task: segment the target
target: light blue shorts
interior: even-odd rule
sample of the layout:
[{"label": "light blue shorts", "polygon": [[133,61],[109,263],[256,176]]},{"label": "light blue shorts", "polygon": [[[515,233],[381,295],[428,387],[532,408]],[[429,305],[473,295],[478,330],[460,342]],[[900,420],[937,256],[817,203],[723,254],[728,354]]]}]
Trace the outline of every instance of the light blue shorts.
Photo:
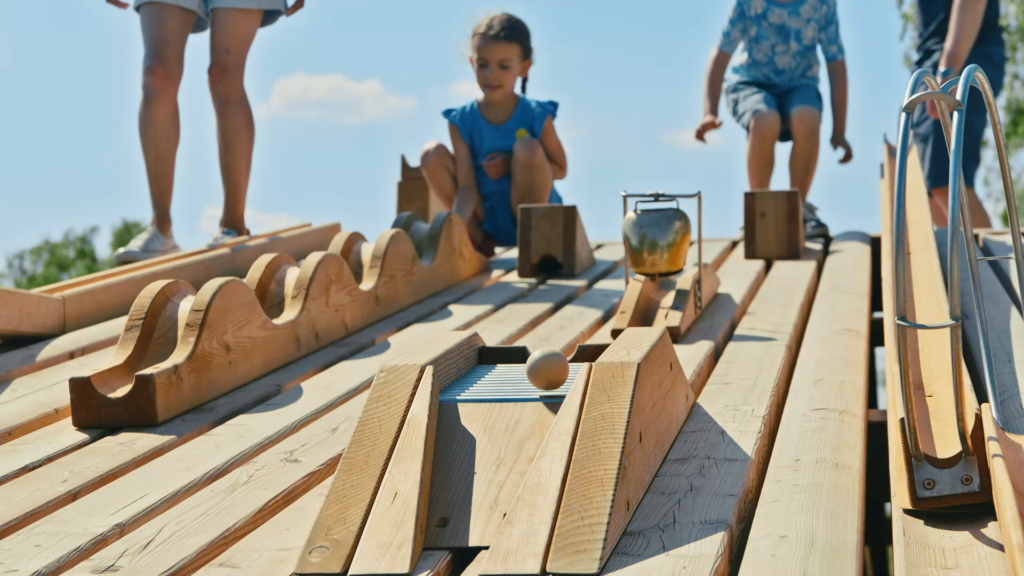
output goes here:
[{"label": "light blue shorts", "polygon": [[809,84],[798,84],[790,86],[780,86],[745,80],[740,80],[731,83],[726,87],[725,96],[726,101],[734,118],[745,130],[749,131],[749,123],[756,113],[771,110],[777,111],[782,119],[782,126],[779,141],[786,142],[793,139],[788,126],[790,113],[798,106],[808,106],[817,109],[820,113],[823,109],[822,97],[817,87]]},{"label": "light blue shorts", "polygon": [[144,4],[155,2],[177,6],[187,9],[196,13],[197,17],[193,26],[192,33],[202,32],[208,29],[212,10],[223,8],[260,9],[264,10],[263,20],[260,27],[268,26],[273,23],[284,14],[287,8],[286,0],[135,0],[134,8],[137,12],[139,7]]}]

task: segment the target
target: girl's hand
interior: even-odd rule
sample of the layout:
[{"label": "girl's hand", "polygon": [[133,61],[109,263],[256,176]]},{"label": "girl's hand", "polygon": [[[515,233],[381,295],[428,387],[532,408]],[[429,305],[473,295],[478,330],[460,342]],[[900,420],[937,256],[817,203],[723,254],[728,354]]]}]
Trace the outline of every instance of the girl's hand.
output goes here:
[{"label": "girl's hand", "polygon": [[708,133],[721,127],[722,123],[720,119],[716,115],[706,114],[696,129],[695,134],[696,140],[706,143],[705,135]]},{"label": "girl's hand", "polygon": [[289,17],[293,15],[304,7],[304,0],[295,0],[291,6],[287,8],[286,15]]},{"label": "girl's hand", "polygon": [[831,144],[834,151],[840,147],[844,149],[845,153],[838,163],[845,164],[851,161],[853,157],[852,148],[843,135],[836,135],[834,134],[831,139]]},{"label": "girl's hand", "polygon": [[494,152],[485,157],[482,166],[486,174],[492,179],[497,180],[502,178],[510,172],[511,166],[511,154],[506,152]]},{"label": "girl's hand", "polygon": [[117,0],[106,0],[107,3],[121,9],[126,9],[130,6],[128,3]]}]

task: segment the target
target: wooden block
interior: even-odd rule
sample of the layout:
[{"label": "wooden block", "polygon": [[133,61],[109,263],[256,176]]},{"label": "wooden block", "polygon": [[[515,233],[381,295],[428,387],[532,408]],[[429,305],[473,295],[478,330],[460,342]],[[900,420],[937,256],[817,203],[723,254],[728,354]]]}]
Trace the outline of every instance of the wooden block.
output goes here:
[{"label": "wooden block", "polygon": [[657,327],[662,326],[668,330],[670,337],[673,341],[678,340],[695,321],[702,310],[697,307],[700,302],[705,308],[710,305],[718,290],[720,281],[714,268],[705,264],[701,266],[700,285],[702,300],[698,302],[697,291],[694,286],[697,279],[697,266],[683,272],[679,277],[674,289],[662,299],[655,321],[653,325]]},{"label": "wooden block", "polygon": [[674,295],[677,282],[676,276],[671,276],[656,278],[640,275],[634,275],[630,280],[615,315],[611,331],[611,338],[617,338],[629,327],[652,327],[659,314],[662,301],[670,294]]},{"label": "wooden block", "polygon": [[868,381],[869,325],[871,313],[871,240],[866,234],[848,233],[833,238],[800,351],[739,572],[740,576],[804,573],[861,576],[863,559]]},{"label": "wooden block", "polygon": [[433,367],[428,366],[424,371],[399,436],[357,547],[348,574],[352,576],[363,574],[407,574],[412,571],[423,549],[438,413],[438,396],[440,389],[434,377]]},{"label": "wooden block", "polygon": [[664,328],[634,328],[623,333],[594,365],[546,567],[549,572],[560,574],[595,574],[604,566],[689,413],[695,398]]},{"label": "wooden block", "polygon": [[419,168],[409,166],[403,154],[402,158],[401,177],[398,183],[397,206],[397,213],[411,212],[416,214],[424,221],[432,221],[437,214],[450,208],[444,207],[439,199],[430,189]]},{"label": "wooden block", "polygon": [[[350,269],[351,253],[319,252],[309,255],[294,275],[280,260],[265,256],[257,261],[245,282],[230,277],[209,281],[190,302],[175,303],[173,313],[182,315],[176,346],[169,358],[149,362],[158,355],[147,350],[147,339],[134,339],[140,350],[131,352],[122,364],[103,372],[70,380],[73,425],[80,427],[152,426],[158,424],[214,398],[482,271],[488,263],[472,246],[462,221],[452,214],[444,214],[431,224],[430,238],[438,238],[427,263],[423,263],[408,234],[402,229],[388,229],[371,248],[363,242],[348,242],[354,235],[345,232],[331,244],[371,256],[360,268]],[[257,292],[266,299],[286,299],[277,318],[268,317]]]},{"label": "wooden block", "polygon": [[588,383],[591,367],[586,364],[579,372],[522,484],[509,512],[505,515],[495,540],[490,549],[482,574],[495,575],[539,575],[543,573],[552,531],[560,503]]},{"label": "wooden block", "polygon": [[785,191],[754,191],[744,193],[744,246],[746,259],[798,259],[803,255],[804,239],[804,232],[802,216],[802,200],[799,190]]},{"label": "wooden block", "polygon": [[61,334],[65,332],[64,315],[64,303],[60,298],[18,289],[0,287],[0,337],[31,336],[51,336]]},{"label": "wooden block", "polygon": [[[294,574],[341,574],[348,570],[364,527],[404,425],[411,404],[425,369],[425,365],[387,366],[379,372],[348,447],[335,475],[331,489],[308,539]],[[474,334],[468,345],[459,346],[458,354],[450,353],[431,375],[435,387],[442,388],[476,363],[479,347],[484,343]],[[422,428],[424,450],[431,449],[429,408],[436,399],[433,394],[426,397],[427,416]],[[429,475],[424,481],[429,489]],[[430,472],[421,467],[421,474]],[[414,517],[414,526],[421,522]],[[375,532],[375,538],[385,537]],[[412,502],[420,509],[414,498]]]},{"label": "wooden block", "polygon": [[518,223],[518,241],[519,253],[518,270],[520,277],[528,278],[540,275],[570,277],[578,276],[594,264],[593,253],[576,206],[548,204],[532,204],[519,206]]}]

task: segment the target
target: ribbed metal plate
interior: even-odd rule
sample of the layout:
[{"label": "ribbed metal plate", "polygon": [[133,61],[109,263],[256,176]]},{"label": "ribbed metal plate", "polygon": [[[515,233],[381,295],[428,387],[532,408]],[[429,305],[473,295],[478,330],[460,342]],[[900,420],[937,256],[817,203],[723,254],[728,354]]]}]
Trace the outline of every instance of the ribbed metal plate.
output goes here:
[{"label": "ribbed metal plate", "polygon": [[444,403],[522,402],[562,402],[568,393],[582,365],[578,363],[569,363],[569,378],[562,387],[551,391],[542,391],[533,386],[527,378],[525,364],[480,365],[476,367],[443,390],[439,396],[439,402]]}]

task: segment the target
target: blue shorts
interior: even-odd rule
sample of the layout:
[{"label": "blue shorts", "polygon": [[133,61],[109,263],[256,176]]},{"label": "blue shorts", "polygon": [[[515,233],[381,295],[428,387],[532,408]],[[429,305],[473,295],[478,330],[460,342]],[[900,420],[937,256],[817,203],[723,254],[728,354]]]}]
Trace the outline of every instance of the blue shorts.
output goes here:
[{"label": "blue shorts", "polygon": [[287,10],[286,0],[135,0],[134,8],[137,12],[140,6],[147,3],[155,2],[177,6],[195,12],[197,16],[193,26],[192,33],[202,32],[208,29],[212,10],[222,8],[259,9],[265,10],[261,27],[270,25],[282,16]]},{"label": "blue shorts", "polygon": [[[911,124],[913,139],[920,157],[928,190],[945,187],[949,185],[949,152],[940,121],[927,115],[927,107],[921,104],[913,114]],[[965,185],[971,188],[975,187],[975,177],[979,167],[981,158],[981,145],[989,116],[980,90],[972,89],[968,102],[964,131],[964,144],[961,164]],[[988,78],[997,97],[1001,91],[1004,78],[1004,63],[997,57],[982,60],[969,58],[968,63],[975,63],[982,67]],[[935,71],[935,65],[928,67]]]},{"label": "blue shorts", "polygon": [[788,127],[788,118],[793,109],[798,106],[810,106],[821,112],[823,111],[822,97],[817,87],[809,84],[798,84],[786,87],[744,80],[728,83],[725,90],[725,99],[733,117],[743,129],[749,131],[749,123],[756,113],[772,110],[780,114],[782,121],[782,129],[778,140],[783,142],[792,141],[792,136]]}]

